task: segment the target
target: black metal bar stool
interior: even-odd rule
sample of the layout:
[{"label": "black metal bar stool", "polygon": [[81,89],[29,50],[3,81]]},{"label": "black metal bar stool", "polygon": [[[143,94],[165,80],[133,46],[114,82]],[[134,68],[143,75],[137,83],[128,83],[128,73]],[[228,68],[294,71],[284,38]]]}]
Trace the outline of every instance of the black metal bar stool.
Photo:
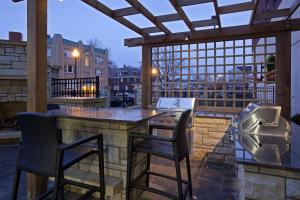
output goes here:
[{"label": "black metal bar stool", "polygon": [[[151,192],[161,195],[165,196],[171,199],[177,199],[181,200],[185,199],[188,193],[190,198],[192,199],[192,187],[190,165],[188,146],[186,135],[186,130],[187,122],[191,112],[191,110],[187,110],[182,113],[176,127],[157,125],[149,125],[149,133],[148,135],[137,133],[130,133],[128,140],[128,149],[127,178],[126,199],[131,200],[131,190],[133,188]],[[176,172],[176,178],[163,174],[155,172],[150,171],[150,161],[151,155],[157,156],[171,160],[175,162]],[[178,192],[177,196],[166,192],[161,190],[156,189],[149,186],[149,176],[151,175],[157,176],[177,181]],[[147,154],[147,169],[139,176],[132,180],[132,156],[133,152],[142,152]],[[173,130],[173,134],[171,138],[162,137],[152,135],[153,129],[162,129]],[[181,176],[180,163],[184,158],[186,159],[187,173],[188,177],[188,181],[182,180]],[[146,176],[146,186],[138,182]],[[183,184],[187,185],[185,191],[183,191]],[[133,141],[136,139],[141,139],[142,141],[137,142]]]},{"label": "black metal bar stool", "polygon": [[[16,165],[16,171],[11,199],[16,200],[18,191],[21,171],[27,172],[43,176],[51,177],[55,177],[54,188],[39,196],[38,199],[43,199],[47,197],[53,192],[53,199],[57,200],[59,198],[63,199],[64,185],[68,184],[89,189],[87,193],[82,198],[86,198],[96,192],[100,192],[100,199],[104,200],[105,196],[104,170],[103,149],[103,138],[102,134],[97,135],[82,139],[79,140],[71,144],[62,144],[62,133],[56,126],[56,118],[50,117],[43,113],[31,113],[27,112],[25,113],[18,113],[17,115],[22,134],[22,142]],[[99,155],[99,181],[100,187],[98,187],[82,183],[64,179],[64,171],[76,163],[95,153]],[[91,141],[97,141],[97,148],[87,147],[81,145]]]}]

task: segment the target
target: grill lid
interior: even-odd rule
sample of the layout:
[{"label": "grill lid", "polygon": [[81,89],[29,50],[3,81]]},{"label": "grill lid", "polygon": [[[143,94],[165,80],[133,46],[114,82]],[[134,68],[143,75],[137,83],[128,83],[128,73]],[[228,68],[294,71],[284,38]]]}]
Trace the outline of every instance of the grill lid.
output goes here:
[{"label": "grill lid", "polygon": [[188,110],[186,109],[191,109],[193,112],[195,102],[195,98],[170,98],[160,97],[156,105],[156,109],[161,110],[181,111]]}]

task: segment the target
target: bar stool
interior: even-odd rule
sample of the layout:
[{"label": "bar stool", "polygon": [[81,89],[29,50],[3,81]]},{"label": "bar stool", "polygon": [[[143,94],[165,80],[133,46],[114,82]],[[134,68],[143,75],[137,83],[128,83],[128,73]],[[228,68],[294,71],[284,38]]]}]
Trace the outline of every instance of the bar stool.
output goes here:
[{"label": "bar stool", "polygon": [[[191,200],[192,198],[192,186],[189,154],[187,141],[186,134],[186,130],[187,122],[191,112],[191,110],[187,110],[182,113],[178,122],[176,126],[150,125],[149,128],[149,133],[148,135],[137,133],[133,133],[129,134],[128,143],[128,153],[127,174],[127,178],[126,199],[131,200],[131,190],[133,188],[151,192],[167,197],[171,199],[177,199],[181,200],[185,199],[188,193]],[[157,156],[171,160],[175,162],[176,172],[176,178],[168,175],[150,171],[150,161],[151,155]],[[149,176],[151,175],[166,178],[177,182],[178,192],[178,196],[150,187],[149,186]],[[143,172],[132,181],[132,158],[133,152],[141,152],[147,154],[147,169]],[[173,134],[171,138],[162,137],[152,135],[153,129],[162,129],[173,130]],[[187,169],[188,181],[183,181],[181,177],[180,162],[185,158],[186,160],[186,165]],[[139,182],[144,176],[146,179],[146,186],[139,183]],[[183,191],[182,185],[187,184],[185,191]],[[135,139],[143,140],[136,143]]]},{"label": "bar stool", "polygon": [[[82,139],[79,140],[71,144],[62,144],[62,133],[56,126],[56,118],[50,117],[43,113],[32,113],[26,112],[17,114],[18,121],[22,132],[22,141],[20,151],[17,159],[15,176],[11,199],[16,200],[18,191],[21,171],[23,171],[47,177],[55,177],[54,188],[39,196],[38,199],[44,199],[53,193],[53,199],[57,200],[59,198],[63,199],[64,185],[70,184],[88,189],[88,192],[81,197],[84,199],[96,192],[100,192],[100,199],[104,200],[105,196],[104,171],[103,148],[103,138],[102,134],[97,135]],[[99,155],[99,179],[100,187],[98,187],[82,183],[64,179],[64,171],[78,162],[95,153]],[[97,141],[97,148],[87,147],[81,145],[91,141]]]}]

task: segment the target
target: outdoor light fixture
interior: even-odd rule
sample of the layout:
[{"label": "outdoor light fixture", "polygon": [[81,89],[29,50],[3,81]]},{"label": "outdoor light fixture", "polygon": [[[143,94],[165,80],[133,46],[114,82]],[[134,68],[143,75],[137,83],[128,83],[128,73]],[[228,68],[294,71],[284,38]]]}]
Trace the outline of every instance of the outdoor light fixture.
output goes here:
[{"label": "outdoor light fixture", "polygon": [[152,75],[155,76],[158,74],[158,70],[156,68],[152,68]]},{"label": "outdoor light fixture", "polygon": [[190,37],[188,36],[190,35],[186,35],[185,37],[185,41],[188,41]]},{"label": "outdoor light fixture", "polygon": [[72,55],[74,58],[78,58],[79,57],[79,53],[78,49],[74,49],[72,53]]},{"label": "outdoor light fixture", "polygon": [[73,58],[74,56],[75,64],[75,80],[77,77],[77,60],[80,55],[78,49],[75,48],[72,53]]}]

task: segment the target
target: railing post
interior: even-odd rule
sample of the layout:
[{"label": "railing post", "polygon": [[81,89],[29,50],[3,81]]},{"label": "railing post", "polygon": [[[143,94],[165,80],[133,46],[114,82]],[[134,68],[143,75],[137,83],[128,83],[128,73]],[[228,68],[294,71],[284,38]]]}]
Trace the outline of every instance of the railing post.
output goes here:
[{"label": "railing post", "polygon": [[100,97],[100,93],[99,82],[99,76],[96,76],[96,98],[99,98]]},{"label": "railing post", "polygon": [[125,90],[123,90],[122,99],[122,107],[125,107]]}]

